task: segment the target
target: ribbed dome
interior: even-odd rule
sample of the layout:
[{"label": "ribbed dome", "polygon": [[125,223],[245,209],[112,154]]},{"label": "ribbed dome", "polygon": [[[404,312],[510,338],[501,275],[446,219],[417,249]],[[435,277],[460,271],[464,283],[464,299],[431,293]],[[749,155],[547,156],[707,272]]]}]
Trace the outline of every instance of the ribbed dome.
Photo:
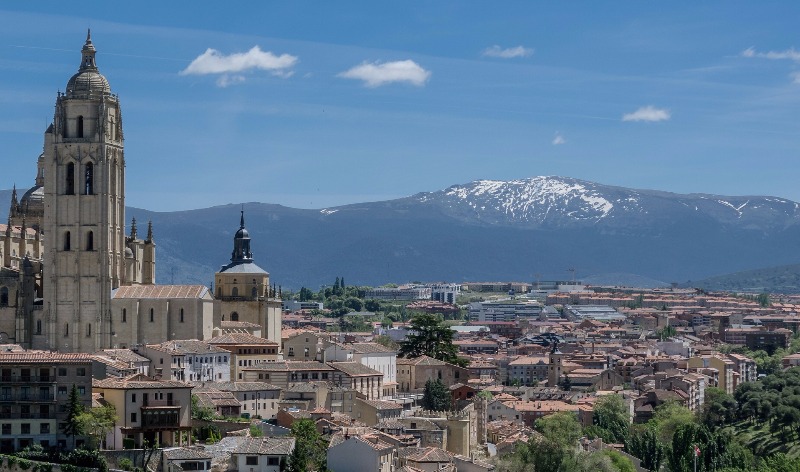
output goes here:
[{"label": "ribbed dome", "polygon": [[79,72],[72,76],[68,82],[66,89],[66,93],[68,97],[82,97],[88,95],[105,95],[110,94],[110,86],[106,78],[97,71],[86,70]]},{"label": "ribbed dome", "polygon": [[240,228],[235,234],[235,238],[249,238],[249,232],[244,228]]}]

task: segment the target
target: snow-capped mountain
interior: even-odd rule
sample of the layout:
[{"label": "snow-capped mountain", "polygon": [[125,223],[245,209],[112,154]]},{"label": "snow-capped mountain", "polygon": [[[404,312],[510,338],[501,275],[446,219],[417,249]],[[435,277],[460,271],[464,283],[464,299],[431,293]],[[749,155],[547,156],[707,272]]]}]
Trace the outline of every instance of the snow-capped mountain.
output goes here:
[{"label": "snow-capped mountain", "polygon": [[776,226],[781,227],[800,221],[800,211],[797,203],[776,197],[744,196],[733,197],[701,194],[684,195],[650,190],[637,190],[603,185],[571,178],[555,177],[535,177],[527,179],[508,181],[481,180],[461,185],[455,185],[441,191],[421,193],[410,197],[422,204],[438,206],[444,213],[461,220],[478,223],[522,226],[530,228],[550,228],[595,225],[601,222],[603,226],[648,226],[656,221],[694,219],[710,219],[719,223],[757,229]]}]

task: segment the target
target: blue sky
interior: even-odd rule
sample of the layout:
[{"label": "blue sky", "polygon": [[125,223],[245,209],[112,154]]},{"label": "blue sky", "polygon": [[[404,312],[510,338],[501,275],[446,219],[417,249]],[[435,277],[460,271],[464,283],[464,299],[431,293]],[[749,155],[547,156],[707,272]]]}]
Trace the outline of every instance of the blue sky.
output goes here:
[{"label": "blue sky", "polygon": [[394,198],[480,179],[512,180],[540,175],[562,175],[614,185],[679,192],[774,195],[800,201],[800,47],[798,2],[269,2],[215,3],[199,2],[87,2],[78,12],[65,2],[21,2],[0,8],[0,139],[3,155],[0,188],[30,187],[35,176],[35,161],[42,148],[42,133],[52,119],[55,96],[77,69],[87,28],[91,27],[99,67],[121,99],[125,135],[128,205],[161,211],[256,201],[309,209]]}]

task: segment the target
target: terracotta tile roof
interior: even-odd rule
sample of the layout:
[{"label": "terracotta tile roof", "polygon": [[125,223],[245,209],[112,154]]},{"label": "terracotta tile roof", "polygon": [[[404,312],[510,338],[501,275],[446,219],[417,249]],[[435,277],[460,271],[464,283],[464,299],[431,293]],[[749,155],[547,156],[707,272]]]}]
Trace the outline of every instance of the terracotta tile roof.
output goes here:
[{"label": "terracotta tile roof", "polygon": [[447,364],[446,362],[435,359],[428,356],[423,355],[415,358],[397,358],[397,365],[414,365],[437,366],[442,366]]},{"label": "terracotta tile roof", "polygon": [[101,356],[115,360],[126,362],[145,363],[149,363],[150,360],[129,349],[104,349],[106,350],[101,350],[94,353],[95,356]]},{"label": "terracotta tile roof", "polygon": [[146,348],[173,354],[197,354],[220,353],[230,353],[228,351],[213,345],[208,341],[202,341],[194,339],[192,340],[181,340],[169,341],[158,344],[148,344]]},{"label": "terracotta tile roof", "polygon": [[14,351],[10,352],[0,352],[0,363],[5,364],[42,364],[65,363],[91,363],[92,359],[91,354],[85,353],[64,353],[45,351],[25,351],[23,352]]},{"label": "terracotta tile roof", "polygon": [[277,343],[266,338],[258,337],[248,333],[228,333],[213,338],[208,341],[209,344],[222,345],[242,344],[247,345],[266,345],[277,346]]},{"label": "terracotta tile roof", "polygon": [[236,399],[232,392],[209,389],[201,392],[193,391],[193,395],[195,395],[198,400],[199,406],[215,408],[219,406],[241,406],[240,402]]},{"label": "terracotta tile roof", "polygon": [[337,370],[338,370],[351,377],[364,376],[379,376],[383,377],[383,373],[378,371],[358,362],[329,362],[328,365]]},{"label": "terracotta tile roof", "polygon": [[362,353],[392,353],[397,351],[377,343],[353,343],[349,345],[355,352]]},{"label": "terracotta tile roof", "polygon": [[163,453],[168,460],[209,460],[213,458],[212,454],[206,452],[203,448],[191,447],[177,447],[179,448],[164,449]]},{"label": "terracotta tile roof", "polygon": [[313,361],[284,361],[280,362],[263,362],[255,366],[248,366],[242,370],[272,371],[298,371],[302,370],[317,371],[333,371],[334,369],[324,363]]},{"label": "terracotta tile roof", "polygon": [[242,321],[220,321],[220,327],[224,329],[247,328],[261,328],[261,325],[253,323]]},{"label": "terracotta tile roof", "polygon": [[425,448],[404,448],[407,450],[404,455],[407,460],[420,463],[420,462],[425,463],[449,463],[453,461],[449,453],[440,448],[434,447],[427,447]]},{"label": "terracotta tile roof", "polygon": [[279,437],[258,437],[254,438],[246,438],[237,448],[232,451],[233,454],[249,454],[272,455],[289,455],[294,448],[295,443],[295,439],[291,437],[277,438]]},{"label": "terracotta tile roof", "polygon": [[187,388],[191,390],[192,386],[184,382],[172,380],[155,380],[142,375],[135,375],[130,377],[122,379],[111,378],[93,381],[93,387],[109,389],[148,389],[171,388]]},{"label": "terracotta tile roof", "polygon": [[113,292],[112,298],[119,299],[159,299],[182,298],[204,298],[208,292],[208,288],[202,285],[133,285],[120,287]]},{"label": "terracotta tile roof", "polygon": [[230,381],[228,382],[209,382],[207,387],[196,387],[194,391],[208,391],[205,389],[215,389],[220,391],[237,392],[250,392],[270,390],[279,390],[282,388],[266,382],[246,381]]},{"label": "terracotta tile roof", "polygon": [[373,407],[377,410],[399,410],[403,408],[402,405],[394,402],[382,400],[369,400],[358,398],[357,400]]}]

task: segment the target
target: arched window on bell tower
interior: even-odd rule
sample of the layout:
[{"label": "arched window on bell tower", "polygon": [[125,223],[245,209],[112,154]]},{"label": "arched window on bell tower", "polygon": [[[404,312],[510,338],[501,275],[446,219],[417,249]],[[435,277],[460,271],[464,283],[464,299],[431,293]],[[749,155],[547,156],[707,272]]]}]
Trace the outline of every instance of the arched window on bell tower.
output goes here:
[{"label": "arched window on bell tower", "polygon": [[70,251],[71,249],[71,235],[69,231],[64,232],[64,251]]},{"label": "arched window on bell tower", "polygon": [[74,195],[75,171],[75,164],[71,162],[66,165],[65,195]]},{"label": "arched window on bell tower", "polygon": [[88,251],[92,251],[94,250],[93,237],[93,231],[88,231],[87,235],[86,246],[86,250]]},{"label": "arched window on bell tower", "polygon": [[84,195],[93,195],[93,165],[91,162],[86,164],[85,168],[84,185]]},{"label": "arched window on bell tower", "polygon": [[81,114],[77,119],[77,133],[76,133],[78,138],[83,138],[84,136],[84,118]]}]

